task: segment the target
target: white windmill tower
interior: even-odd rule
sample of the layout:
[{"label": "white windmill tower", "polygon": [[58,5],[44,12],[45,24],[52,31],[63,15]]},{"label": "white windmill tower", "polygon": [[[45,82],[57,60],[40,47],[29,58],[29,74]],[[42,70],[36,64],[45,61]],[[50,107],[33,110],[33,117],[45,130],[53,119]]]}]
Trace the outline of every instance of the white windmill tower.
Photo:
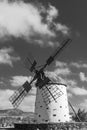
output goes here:
[{"label": "white windmill tower", "polygon": [[63,41],[60,46],[56,49],[55,53],[49,57],[46,61],[46,63],[39,69],[35,69],[37,68],[36,65],[37,64],[35,60],[29,60],[31,59],[27,58],[27,67],[29,67],[28,64],[31,63],[31,68],[29,68],[30,71],[35,73],[34,77],[33,78],[30,82],[30,84],[27,80],[23,85],[23,86],[18,89],[10,98],[10,100],[12,104],[15,108],[17,108],[27,94],[31,89],[32,88],[32,84],[35,80],[36,82],[36,84],[35,85],[37,89],[36,97],[35,108],[35,119],[37,123],[52,123],[65,122],[69,122],[69,114],[68,101],[67,96],[66,85],[59,83],[54,83],[47,77],[46,76],[44,72],[45,68],[51,64],[54,60],[55,58],[67,44],[71,42],[71,39],[66,39],[68,40]]}]

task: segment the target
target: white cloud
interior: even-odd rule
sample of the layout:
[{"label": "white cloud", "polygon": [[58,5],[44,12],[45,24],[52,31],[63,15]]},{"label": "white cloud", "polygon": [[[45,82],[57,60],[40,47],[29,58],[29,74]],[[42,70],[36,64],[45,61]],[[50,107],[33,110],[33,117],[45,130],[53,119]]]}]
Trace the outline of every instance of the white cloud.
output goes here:
[{"label": "white cloud", "polygon": [[71,79],[65,79],[68,85],[68,86],[73,87],[77,86],[77,82],[75,80]]},{"label": "white cloud", "polygon": [[48,27],[48,25],[42,22],[42,18],[40,14],[40,10],[39,12],[38,8],[31,4],[27,3],[27,4],[21,1],[20,2],[14,1],[16,2],[8,2],[8,0],[5,1],[1,1],[0,4],[0,36],[3,37],[5,35],[11,35],[15,37],[19,37],[23,36],[28,38],[28,37],[33,35],[36,32],[40,34],[42,34],[50,36],[54,36],[54,34]]},{"label": "white cloud", "polygon": [[87,95],[87,90],[85,88],[73,87],[75,88],[71,88],[71,92],[75,95],[79,95],[82,96]]},{"label": "white cloud", "polygon": [[0,90],[0,109],[7,109],[12,108],[12,106],[9,100],[9,98],[13,93],[14,91],[8,89],[6,90]]},{"label": "white cloud", "polygon": [[69,28],[65,25],[60,24],[62,23],[58,23],[57,25],[56,23],[56,28],[59,32],[60,31],[65,35],[69,35]]},{"label": "white cloud", "polygon": [[0,50],[0,64],[7,64],[11,66],[13,66],[13,62],[15,62],[21,59],[19,58],[21,57],[15,57],[10,55],[14,52],[13,48],[3,48],[1,49]]},{"label": "white cloud", "polygon": [[67,94],[68,98],[72,98],[72,94],[68,92]]},{"label": "white cloud", "polygon": [[[53,47],[54,45],[59,46],[61,44],[57,41],[53,41],[45,39],[36,39],[33,41],[41,46],[43,46],[45,44],[48,46],[49,46]],[[48,44],[46,44],[46,43],[47,43]]]},{"label": "white cloud", "polygon": [[49,27],[51,22],[52,23],[54,28],[57,30],[55,31],[60,31],[61,32],[65,35],[69,35],[69,31],[70,31],[68,27],[67,26],[60,23],[54,23],[53,20],[59,15],[59,11],[54,7],[55,6],[49,5],[49,9],[47,11],[47,15],[48,13],[47,18],[48,23]]},{"label": "white cloud", "polygon": [[[38,38],[44,41],[44,39],[48,39],[45,41],[49,41],[53,39],[49,39],[52,38],[56,36],[56,32],[58,31],[62,32],[63,35],[70,33],[68,32],[69,28],[65,25],[63,25],[59,23],[55,23],[54,20],[58,15],[58,11],[54,6],[50,5],[49,6],[47,9],[43,6],[42,6],[39,8],[37,7],[33,4],[29,3],[25,3],[22,1],[16,1],[16,0],[12,2],[13,1],[6,0],[2,0],[4,1],[0,1],[0,38],[4,39],[9,37],[12,36],[16,38],[20,37],[26,39],[28,41],[32,39],[33,40],[32,36],[33,37],[40,37]],[[51,28],[51,25],[54,25],[54,29]],[[45,18],[42,14],[43,12],[46,16]],[[46,22],[43,22],[44,21]],[[42,42],[41,43],[42,45]],[[48,43],[49,45],[49,42]]]},{"label": "white cloud", "polygon": [[78,68],[87,68],[87,64],[86,63],[78,62],[71,62],[70,65],[75,67]]},{"label": "white cloud", "polygon": [[13,76],[10,80],[10,82],[11,86],[16,87],[21,86],[27,81],[29,81],[29,83],[32,77],[31,76],[27,77],[29,76]]},{"label": "white cloud", "polygon": [[67,89],[69,93],[73,95],[82,96],[87,95],[87,91],[84,87],[80,88],[78,85],[76,80],[69,79],[65,79],[65,84],[67,84]]},{"label": "white cloud", "polygon": [[71,72],[69,68],[61,68],[59,69],[55,69],[55,73],[58,75],[65,75],[65,76],[70,74]]},{"label": "white cloud", "polygon": [[45,45],[44,44],[44,41],[40,39],[35,39],[34,42],[35,42],[41,46]]},{"label": "white cloud", "polygon": [[24,111],[28,112],[31,111],[29,112],[34,112],[35,106],[35,102],[36,96],[31,96],[33,95],[25,97],[23,101],[20,105],[19,108]]},{"label": "white cloud", "polygon": [[81,108],[86,109],[87,109],[87,99],[86,99],[81,103],[79,104]]},{"label": "white cloud", "polygon": [[58,77],[60,82],[66,84],[67,86],[67,90],[69,95],[67,96],[73,97],[73,95],[82,96],[83,96],[87,95],[87,91],[84,87],[80,88],[80,87],[76,85],[78,85],[76,80],[69,79],[65,78],[63,78],[60,76]]},{"label": "white cloud", "polygon": [[0,85],[3,85],[5,83],[2,81],[0,81]]},{"label": "white cloud", "polygon": [[[71,72],[69,68],[58,68],[53,71],[47,71],[45,72],[46,74],[50,79],[55,81],[56,82],[60,82],[66,84],[66,80],[64,79],[66,77],[71,74]],[[62,76],[64,77],[63,79]]]},{"label": "white cloud", "polygon": [[81,81],[84,81],[82,82],[87,81],[87,76],[86,78],[85,73],[81,72],[80,72],[79,76]]},{"label": "white cloud", "polygon": [[47,18],[48,23],[53,22],[53,18],[54,20],[58,15],[58,11],[54,6],[50,5],[49,4],[49,9],[47,11],[47,15],[48,13]]},{"label": "white cloud", "polygon": [[67,63],[65,62],[60,61],[56,61],[56,67],[67,67]]}]

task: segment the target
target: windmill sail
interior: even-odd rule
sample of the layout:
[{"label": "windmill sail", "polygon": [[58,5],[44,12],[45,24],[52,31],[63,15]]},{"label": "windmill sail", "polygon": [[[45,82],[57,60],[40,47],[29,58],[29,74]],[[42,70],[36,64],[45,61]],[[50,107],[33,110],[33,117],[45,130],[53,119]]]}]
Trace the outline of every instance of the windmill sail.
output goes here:
[{"label": "windmill sail", "polygon": [[14,93],[9,99],[12,104],[14,108],[17,108],[20,104],[24,98],[31,89],[31,86],[28,82],[27,80],[23,85],[22,87],[18,88],[19,89],[14,92]]},{"label": "windmill sail", "polygon": [[47,85],[41,88],[41,90],[40,90],[44,101],[46,105],[47,105],[52,102],[54,101],[57,102],[57,98],[58,98],[63,95],[63,92],[59,89],[57,85],[53,86],[50,84]]},{"label": "windmill sail", "polygon": [[64,46],[65,48],[67,44],[68,45],[71,41],[71,39],[67,39],[63,41],[60,45],[59,47],[58,45],[58,47],[52,55],[47,59],[46,64],[46,65],[50,65],[54,60],[55,57],[56,59],[56,57],[64,48]]},{"label": "windmill sail", "polygon": [[30,70],[32,73],[33,71],[34,70],[37,63],[34,59],[30,52],[29,52],[27,57],[26,58],[24,62],[26,68]]}]

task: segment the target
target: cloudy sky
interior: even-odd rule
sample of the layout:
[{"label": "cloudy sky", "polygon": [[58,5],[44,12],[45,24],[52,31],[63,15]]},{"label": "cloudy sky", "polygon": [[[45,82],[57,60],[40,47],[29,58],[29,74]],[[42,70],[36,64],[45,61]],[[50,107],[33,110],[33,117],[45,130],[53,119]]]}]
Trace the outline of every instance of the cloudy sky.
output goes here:
[{"label": "cloudy sky", "polygon": [[[21,86],[27,80],[29,81],[33,75],[29,70],[25,68],[24,61],[27,56],[34,57],[39,65],[45,64],[45,61],[55,50],[65,38],[69,37],[72,39],[72,43],[66,48],[61,53],[56,59],[54,63],[50,67],[46,69],[46,73],[50,75],[50,78],[54,77],[57,82],[65,83],[67,85],[68,99],[77,111],[78,108],[83,108],[87,110],[87,35],[87,14],[86,16],[87,9],[86,4],[87,6],[87,0],[82,1],[82,0],[44,0],[37,0],[39,1],[31,0],[33,1],[27,0],[0,0],[0,109],[8,109],[13,107],[9,101],[9,98],[17,88]],[[34,111],[34,107],[36,90],[34,86],[31,91],[21,104],[19,108],[25,111]],[[33,56],[30,56],[30,52],[31,54]]]}]

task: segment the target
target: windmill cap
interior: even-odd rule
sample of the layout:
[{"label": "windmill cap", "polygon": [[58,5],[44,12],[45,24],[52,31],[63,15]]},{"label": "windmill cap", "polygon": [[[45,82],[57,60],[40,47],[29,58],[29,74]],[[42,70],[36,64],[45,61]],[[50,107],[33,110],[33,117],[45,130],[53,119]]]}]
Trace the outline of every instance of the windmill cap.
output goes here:
[{"label": "windmill cap", "polygon": [[56,83],[47,83],[51,85],[53,84],[54,85],[65,85],[63,86],[67,87],[67,85],[62,83],[58,83],[54,82]]}]

